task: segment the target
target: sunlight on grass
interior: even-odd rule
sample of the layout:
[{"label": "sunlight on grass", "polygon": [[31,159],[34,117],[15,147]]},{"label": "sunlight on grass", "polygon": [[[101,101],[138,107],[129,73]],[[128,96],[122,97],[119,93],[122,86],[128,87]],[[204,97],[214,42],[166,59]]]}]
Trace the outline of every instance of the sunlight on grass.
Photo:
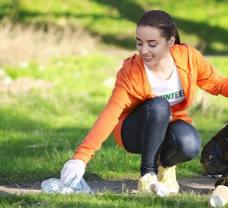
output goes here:
[{"label": "sunlight on grass", "polygon": [[[0,56],[0,81],[4,80],[0,86],[0,159],[0,184],[5,185],[19,185],[37,183],[51,177],[59,178],[60,171],[64,162],[70,159],[75,149],[81,142],[104,107],[111,93],[115,80],[116,73],[121,66],[124,59],[135,50],[135,23],[145,10],[152,9],[160,9],[168,11],[175,19],[181,35],[181,40],[197,47],[204,52],[218,54],[227,54],[227,15],[228,5],[225,1],[201,0],[186,1],[144,0],[128,1],[102,0],[67,1],[57,0],[20,0],[20,4],[15,4],[18,0],[1,0],[0,5],[0,34],[3,52]],[[46,194],[30,195],[6,195],[1,191],[0,207],[88,207],[121,207],[125,208],[154,207],[181,207],[185,208],[208,207],[208,195],[184,192],[178,195],[164,198],[148,195],[132,195],[126,191],[119,194],[107,192],[93,195],[50,195]],[[139,176],[140,156],[128,153],[116,145],[112,135],[104,143],[102,148],[89,163],[85,175],[85,180],[137,180]],[[227,99],[221,96],[213,96],[199,90],[195,98],[194,103],[189,111],[194,125],[200,133],[202,146],[220,129],[227,123],[228,110]],[[195,159],[177,166],[177,179],[200,176],[203,172],[198,155]],[[209,60],[222,75],[228,76],[227,66],[228,62],[227,56],[208,56]]]},{"label": "sunlight on grass", "polygon": [[[116,1],[96,0],[92,1],[88,0],[81,1],[67,0],[69,1],[51,0],[47,2],[43,0],[39,1],[29,0],[21,0],[19,6],[15,8],[15,12],[11,11],[13,6],[9,0],[2,3],[4,9],[0,14],[0,18],[11,18],[17,22],[24,24],[35,24],[41,27],[45,28],[51,25],[55,25],[61,28],[67,25],[74,28],[82,28],[94,36],[98,36],[102,43],[113,45],[125,48],[134,48],[135,22],[138,20],[145,10],[155,9],[159,9],[167,11],[174,17],[180,32],[182,41],[190,43],[198,48],[214,54],[218,52],[224,53],[227,52],[227,14],[228,4],[222,1],[209,0],[195,1],[153,1],[142,0],[133,1],[122,1],[121,4]],[[186,14],[186,8],[188,11]]]},{"label": "sunlight on grass", "polygon": [[[105,104],[111,92],[116,72],[120,68],[121,60],[126,57],[98,54],[90,54],[90,55],[78,57],[71,57],[60,59],[54,59],[44,66],[45,70],[40,71],[39,64],[34,62],[26,64],[26,68],[7,66],[6,71],[7,75],[13,79],[13,82],[21,77],[29,77],[35,80],[39,79],[49,81],[53,86],[47,90],[33,89],[27,92],[13,93],[13,92],[0,95],[1,100],[8,100],[5,105],[0,107],[1,120],[0,125],[1,146],[4,147],[0,153],[1,159],[1,171],[4,176],[0,180],[9,183],[15,182],[19,180],[22,182],[39,180],[53,176],[58,176],[62,165],[65,161],[71,157],[75,148],[83,139]],[[139,167],[140,159],[139,155],[128,154],[122,149],[116,146],[114,140],[111,136],[104,144],[102,148],[91,161],[86,172],[86,177],[91,179],[95,177],[103,179],[136,179],[139,175]],[[227,101],[222,97],[218,97],[206,95],[207,99],[206,111],[202,106],[201,100],[197,101],[195,105],[191,108],[191,113],[195,125],[200,132],[202,140],[202,144],[205,144],[213,135],[217,131],[227,122]],[[179,177],[187,177],[199,175],[203,172],[198,158],[178,166],[177,172]],[[228,74],[225,70],[227,62],[226,58],[218,57],[209,57],[210,61],[217,67],[222,74]],[[2,165],[8,160],[7,166]],[[106,86],[110,81],[110,87]],[[115,161],[119,161],[117,166]],[[14,111],[10,111],[13,107]]]},{"label": "sunlight on grass", "polygon": [[55,195],[48,195],[44,194],[38,195],[12,196],[4,196],[0,198],[0,202],[6,206],[15,207],[21,206],[22,207],[65,207],[92,207],[90,208],[99,207],[113,207],[134,208],[143,207],[147,208],[152,207],[158,208],[159,207],[184,207],[182,208],[208,207],[208,200],[206,196],[201,196],[194,194],[189,193],[187,194],[183,194],[178,196],[174,196],[163,198],[158,197],[149,195],[137,195],[137,196],[125,194],[126,193],[118,194],[113,194],[108,192],[101,195],[99,194],[93,196],[89,196],[89,201],[88,199],[88,195],[78,194],[80,195],[71,195],[67,196]]}]

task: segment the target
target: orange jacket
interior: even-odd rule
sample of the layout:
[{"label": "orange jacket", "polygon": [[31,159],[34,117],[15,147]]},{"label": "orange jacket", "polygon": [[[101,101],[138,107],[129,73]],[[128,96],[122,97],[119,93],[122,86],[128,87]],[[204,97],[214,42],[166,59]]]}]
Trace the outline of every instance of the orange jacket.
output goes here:
[{"label": "orange jacket", "polygon": [[[102,144],[110,134],[112,131],[118,144],[122,146],[121,137],[121,128],[123,121],[130,112],[138,105],[146,100],[146,99],[155,97],[151,88],[144,69],[143,61],[140,55],[135,54],[124,61],[123,65],[117,74],[116,83],[108,102],[106,106],[83,141],[76,150],[73,159],[80,159],[87,163],[94,156],[95,152],[100,149]],[[172,116],[172,120],[181,119],[191,123],[192,119],[188,115],[186,111],[189,106],[191,105],[197,86],[214,95],[220,94],[228,98],[228,79],[218,75],[212,67],[204,58],[199,51],[186,44],[182,44],[180,45],[175,45],[170,50],[172,56],[176,65],[182,85],[185,96],[185,100],[178,104],[171,107]]]}]

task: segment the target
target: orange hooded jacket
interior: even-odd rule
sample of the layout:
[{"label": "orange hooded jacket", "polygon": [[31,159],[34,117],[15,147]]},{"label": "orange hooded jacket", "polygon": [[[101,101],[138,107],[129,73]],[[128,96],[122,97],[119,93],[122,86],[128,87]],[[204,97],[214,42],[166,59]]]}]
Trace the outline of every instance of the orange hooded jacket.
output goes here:
[{"label": "orange hooded jacket", "polygon": [[[138,105],[146,100],[146,99],[155,97],[151,88],[145,72],[143,61],[139,54],[135,54],[124,61],[122,68],[118,71],[114,88],[106,106],[83,141],[76,150],[73,156],[73,159],[81,159],[87,164],[94,155],[96,151],[100,149],[102,144],[113,131],[113,133],[117,143],[122,146],[121,133],[121,127],[124,120],[131,111]],[[219,76],[209,63],[205,59],[199,51],[188,45],[182,44],[173,46],[170,50],[172,56],[177,67],[178,72],[182,85],[185,96],[185,99],[180,103],[171,107],[172,121],[179,119],[185,120],[187,122],[191,123],[192,119],[188,115],[186,111],[191,104],[197,87],[198,86],[204,90],[214,95],[220,94],[228,98],[228,78]]]}]

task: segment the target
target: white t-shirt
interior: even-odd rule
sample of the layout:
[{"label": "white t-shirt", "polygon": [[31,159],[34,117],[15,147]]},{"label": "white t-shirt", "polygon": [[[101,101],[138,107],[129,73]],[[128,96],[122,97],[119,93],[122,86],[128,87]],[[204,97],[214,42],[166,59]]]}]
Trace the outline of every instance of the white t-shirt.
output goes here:
[{"label": "white t-shirt", "polygon": [[171,76],[168,80],[162,80],[155,77],[149,68],[145,65],[144,64],[145,69],[150,85],[153,90],[153,91],[156,96],[160,96],[166,98],[171,106],[175,105],[183,101],[185,97],[184,94],[183,88],[182,88],[178,73],[176,67],[175,68]]}]

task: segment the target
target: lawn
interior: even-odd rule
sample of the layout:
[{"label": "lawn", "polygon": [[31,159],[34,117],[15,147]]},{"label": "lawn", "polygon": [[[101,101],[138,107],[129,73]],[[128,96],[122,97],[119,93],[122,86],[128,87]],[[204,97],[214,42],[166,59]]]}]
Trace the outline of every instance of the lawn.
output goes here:
[{"label": "lawn", "polygon": [[[0,155],[1,159],[0,163],[1,171],[0,184],[20,184],[41,181],[51,177],[58,177],[63,163],[70,158],[77,144],[79,144],[104,106],[111,92],[116,72],[120,66],[123,56],[113,56],[97,53],[85,56],[54,59],[47,64],[41,66],[36,62],[29,63],[25,66],[5,66],[5,72],[11,78],[13,83],[26,77],[26,82],[41,80],[45,83],[38,88],[34,87],[26,91],[17,91],[12,90],[1,94],[0,99],[1,103],[0,110],[0,144],[1,148]],[[86,180],[135,179],[139,178],[139,165],[140,159],[138,155],[130,155],[115,145],[113,138],[109,137],[95,157],[89,164],[85,176]],[[143,206],[147,207],[151,203],[157,206],[168,206],[170,199],[174,208],[178,202],[181,206],[192,207],[199,203],[206,206],[207,198],[192,194],[188,197],[182,195],[174,198],[170,198],[160,201],[157,197],[143,199],[126,195],[117,200],[116,195],[108,192],[105,196],[92,196],[92,201],[86,203],[86,195],[81,202],[80,196],[69,196],[69,207],[77,202],[80,206],[89,207],[101,205],[105,207],[112,203],[114,208],[122,201],[127,203],[122,206],[136,206],[145,201]],[[208,139],[227,122],[228,108],[226,99],[222,97],[207,96],[208,104],[206,113],[202,115],[200,104],[190,110],[196,126],[202,137],[202,143],[205,144]],[[52,207],[52,203],[60,207],[64,206],[64,197],[42,196],[10,196],[2,198],[3,205],[9,203],[15,206],[43,206],[43,202]],[[203,174],[198,157],[192,161],[179,165],[177,171],[179,177],[191,177]],[[219,69],[222,74],[227,75],[225,68],[228,61],[224,58],[210,57],[209,60]]]},{"label": "lawn", "polygon": [[[228,5],[219,1],[190,1],[183,1],[175,3],[164,1],[121,1],[122,5],[117,1],[90,0],[80,1],[66,0],[64,4],[59,0],[40,1],[28,0],[21,0],[20,4],[12,6],[11,1],[4,0],[0,2],[0,19],[11,18],[17,24],[25,25],[34,24],[47,32],[50,25],[58,28],[65,27],[73,28],[77,27],[82,28],[89,32],[92,36],[99,37],[97,48],[89,52],[68,56],[54,57],[47,61],[27,60],[15,65],[2,65],[0,69],[0,81],[5,79],[8,83],[5,88],[0,86],[0,185],[21,184],[39,182],[51,177],[59,178],[59,174],[64,162],[70,159],[76,147],[82,140],[105,105],[113,88],[116,72],[121,66],[122,60],[132,53],[135,46],[134,33],[135,21],[145,8],[156,8],[165,9],[173,14],[178,25],[184,41],[201,49],[205,48],[206,53],[226,54],[228,50],[226,15]],[[21,196],[11,195],[0,195],[0,207],[188,207],[207,207],[208,196],[194,193],[186,193],[173,197],[161,198],[154,196],[136,196],[125,193],[117,194],[107,192],[91,196],[83,195],[71,195],[67,196],[42,194]],[[85,180],[120,180],[131,179],[136,180],[139,176],[139,170],[140,156],[128,154],[116,145],[111,135],[104,143],[102,148],[91,161],[88,165],[85,175]],[[199,130],[203,145],[220,129],[228,122],[228,107],[226,98],[219,96],[211,96],[199,90],[196,97],[194,104],[190,110],[194,126]],[[178,178],[198,176],[202,175],[202,168],[198,157],[191,161],[177,166]],[[223,76],[228,76],[227,66],[228,62],[227,56],[206,56],[212,64]],[[211,35],[211,30],[216,32]],[[188,7],[188,12],[184,9]]]},{"label": "lawn", "polygon": [[93,36],[98,36],[102,42],[108,45],[122,47],[126,49],[135,49],[135,43],[134,35],[135,31],[135,23],[145,10],[154,9],[161,9],[167,11],[173,16],[181,34],[183,42],[190,42],[195,46],[208,53],[219,54],[227,54],[228,50],[227,21],[227,17],[228,5],[226,1],[208,0],[203,0],[199,1],[195,0],[190,1],[186,0],[181,1],[175,0],[171,1],[161,0],[126,0],[122,1],[118,0],[88,0],[80,1],[68,0],[64,1],[60,0],[41,0],[37,1],[33,0],[1,0],[0,7],[0,18],[9,17],[18,23],[27,24],[33,23],[47,31],[50,25],[54,25],[59,28],[66,26],[76,29],[81,26]]},{"label": "lawn", "polygon": [[147,208],[156,207],[154,208],[165,207],[167,208],[172,207],[188,208],[203,207],[208,207],[207,197],[191,194],[184,194],[179,196],[171,197],[161,198],[154,196],[145,195],[137,196],[133,196],[125,194],[117,195],[110,193],[106,193],[102,195],[89,196],[80,194],[81,195],[71,195],[67,196],[53,195],[46,195],[44,194],[40,195],[12,196],[8,196],[0,198],[0,203],[4,204],[3,208],[4,207],[10,208],[27,207],[46,207],[50,208],[59,207],[63,208],[64,207],[69,208],[73,207],[88,208],[101,207],[108,208],[112,207],[129,208]]}]

